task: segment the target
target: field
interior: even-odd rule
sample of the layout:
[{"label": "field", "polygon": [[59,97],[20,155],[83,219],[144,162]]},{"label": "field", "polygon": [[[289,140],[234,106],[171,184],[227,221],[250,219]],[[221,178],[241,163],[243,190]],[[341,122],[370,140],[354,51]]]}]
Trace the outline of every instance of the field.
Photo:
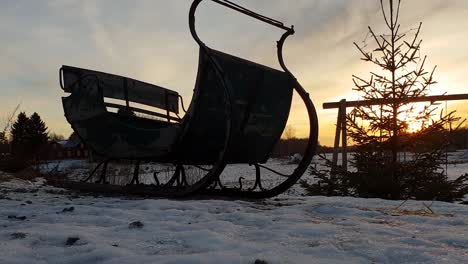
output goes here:
[{"label": "field", "polygon": [[[45,185],[43,178],[29,181],[12,178],[9,174],[2,173],[0,183],[0,263],[228,263],[311,263],[468,263],[468,209],[467,205],[425,201],[389,201],[378,199],[363,199],[343,197],[303,197],[303,190],[297,185],[287,193],[276,198],[259,201],[195,200],[142,199],[131,197],[112,197],[86,196]],[[449,164],[449,176],[468,172],[468,163]],[[76,162],[61,163],[62,169],[78,170],[87,164]],[[233,166],[225,176],[233,179],[246,168]],[[274,167],[288,167],[278,160],[269,164]]]}]

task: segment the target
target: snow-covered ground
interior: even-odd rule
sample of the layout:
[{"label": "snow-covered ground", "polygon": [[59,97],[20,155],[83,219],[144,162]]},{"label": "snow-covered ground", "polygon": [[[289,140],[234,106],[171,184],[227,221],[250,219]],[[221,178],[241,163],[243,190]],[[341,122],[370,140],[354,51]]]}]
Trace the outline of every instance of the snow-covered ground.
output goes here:
[{"label": "snow-covered ground", "polygon": [[8,179],[0,174],[0,263],[132,263],[243,263],[283,263],[468,263],[468,206],[451,203],[411,201],[406,202],[371,199],[311,197],[283,195],[275,199],[256,201],[188,200],[115,198],[80,196],[65,190],[44,186],[42,181],[32,182]]},{"label": "snow-covered ground", "polygon": [[[56,170],[63,172],[70,178],[77,180],[85,179],[98,163],[89,164],[86,160],[66,160],[64,161],[52,161],[42,165],[41,170],[45,173]],[[255,170],[253,166],[239,165],[228,165],[221,176],[221,182],[227,186],[238,186],[239,177],[244,177],[243,185],[251,187],[255,184]],[[454,152],[450,152],[448,156],[448,163],[442,166],[446,171],[448,178],[452,180],[468,172],[468,150],[461,150]],[[113,175],[118,181],[129,182],[133,172],[132,163],[122,164],[109,164],[108,174]],[[288,160],[274,159],[270,159],[266,165],[271,168],[285,174],[289,174],[298,166],[294,164],[289,164]],[[154,184],[153,171],[162,169],[159,164],[143,164],[140,169],[140,181],[149,184]],[[268,189],[285,180],[285,178],[277,175],[266,170],[262,169],[262,186]],[[172,170],[165,175],[160,174],[158,177],[162,184],[167,181],[172,177],[174,166]],[[311,166],[317,166],[322,169],[325,161],[315,156]],[[304,194],[303,190],[296,185],[288,193],[291,195],[300,195]],[[307,172],[303,175],[302,179],[312,183],[315,179]],[[352,160],[352,153],[348,153],[348,159]],[[338,160],[338,164],[341,164],[341,154]],[[331,154],[327,154],[327,158],[331,160]],[[353,170],[350,164],[349,170]],[[119,180],[118,177],[124,178]],[[186,172],[190,174],[190,170]]]}]

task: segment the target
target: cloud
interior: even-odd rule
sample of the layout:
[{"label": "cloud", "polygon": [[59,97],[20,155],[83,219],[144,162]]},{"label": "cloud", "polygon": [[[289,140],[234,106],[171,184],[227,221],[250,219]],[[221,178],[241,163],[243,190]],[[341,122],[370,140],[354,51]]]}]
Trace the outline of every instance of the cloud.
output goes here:
[{"label": "cloud", "polygon": [[[124,75],[167,87],[179,91],[189,102],[197,73],[198,49],[188,31],[188,12],[191,1],[139,1],[109,0],[97,1],[53,0],[45,2],[33,1],[6,1],[0,10],[0,32],[2,39],[0,50],[0,86],[3,94],[0,98],[0,112],[9,111],[20,100],[27,110],[40,109],[51,130],[70,132],[61,109],[57,70],[62,64],[66,64]],[[274,0],[238,0],[240,4],[296,27],[296,34],[287,41],[284,53],[287,64],[311,95],[319,111],[321,127],[322,142],[330,143],[336,112],[320,110],[322,102],[343,99],[356,99],[357,95],[351,90],[351,74],[367,75],[369,69],[351,43],[363,40],[366,35],[368,24],[380,32],[383,24],[378,1],[360,0],[298,0],[292,1]],[[468,65],[468,56],[464,51],[468,43],[468,0],[412,0],[403,2],[401,20],[403,28],[410,28],[423,21],[423,53],[429,55],[429,65],[438,65],[437,79],[441,82],[435,90],[453,93],[467,92],[468,80],[464,71]],[[276,53],[276,42],[283,32],[207,1],[203,1],[197,14],[197,28],[201,37],[211,47],[278,68]],[[296,98],[290,120],[299,127],[304,126],[307,120],[300,103]]]}]

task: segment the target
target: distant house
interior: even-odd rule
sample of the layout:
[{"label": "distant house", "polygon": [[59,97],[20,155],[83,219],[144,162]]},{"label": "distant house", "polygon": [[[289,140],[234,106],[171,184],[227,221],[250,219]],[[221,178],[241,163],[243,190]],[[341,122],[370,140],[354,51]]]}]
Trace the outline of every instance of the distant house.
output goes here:
[{"label": "distant house", "polygon": [[54,141],[50,143],[48,158],[51,160],[80,159],[87,159],[91,156],[91,152],[74,133],[69,140],[58,141]]}]

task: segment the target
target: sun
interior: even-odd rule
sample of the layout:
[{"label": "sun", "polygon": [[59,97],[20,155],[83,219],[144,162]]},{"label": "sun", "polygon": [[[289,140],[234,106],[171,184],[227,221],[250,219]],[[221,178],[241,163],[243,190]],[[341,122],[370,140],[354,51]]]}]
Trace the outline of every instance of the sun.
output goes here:
[{"label": "sun", "polygon": [[423,128],[424,124],[425,126],[424,121],[428,122],[426,121],[428,120],[423,120],[417,117],[420,116],[420,113],[424,113],[428,110],[424,108],[428,106],[428,103],[412,103],[412,104],[407,105],[405,110],[409,110],[405,113],[398,117],[406,123],[407,127],[406,128],[406,132],[413,133],[420,131]]},{"label": "sun", "polygon": [[422,127],[422,122],[418,121],[413,119],[414,120],[407,120],[409,119],[405,120],[408,126],[406,130],[407,132],[412,133],[418,132]]}]

